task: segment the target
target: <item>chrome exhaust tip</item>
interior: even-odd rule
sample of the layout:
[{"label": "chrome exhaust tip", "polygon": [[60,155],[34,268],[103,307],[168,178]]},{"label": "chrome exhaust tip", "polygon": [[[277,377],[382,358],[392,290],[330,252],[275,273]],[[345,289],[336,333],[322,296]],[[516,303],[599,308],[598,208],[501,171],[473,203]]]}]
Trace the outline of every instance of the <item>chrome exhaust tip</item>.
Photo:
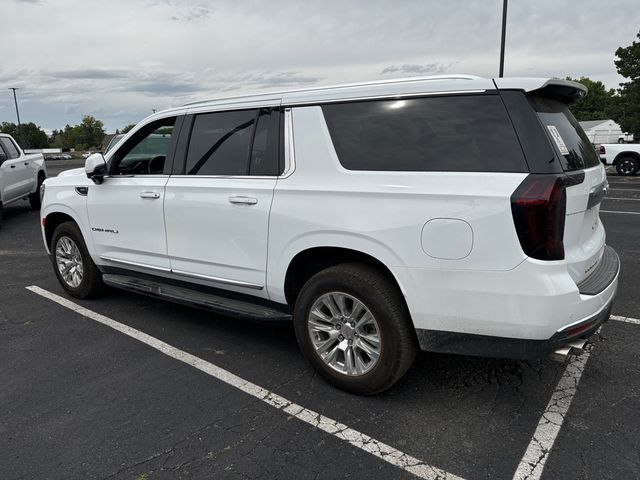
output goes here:
[{"label": "chrome exhaust tip", "polygon": [[582,354],[584,351],[584,347],[587,341],[586,339],[580,339],[580,338],[572,341],[554,351],[551,355],[551,359],[562,362],[566,360],[569,356]]}]

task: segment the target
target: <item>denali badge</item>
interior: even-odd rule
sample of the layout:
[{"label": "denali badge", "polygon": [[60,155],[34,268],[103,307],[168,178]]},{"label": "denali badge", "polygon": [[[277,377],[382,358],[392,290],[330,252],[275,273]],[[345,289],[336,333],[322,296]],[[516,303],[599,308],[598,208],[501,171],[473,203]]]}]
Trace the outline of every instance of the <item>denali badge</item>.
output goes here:
[{"label": "denali badge", "polygon": [[100,228],[92,227],[92,231],[99,232],[110,233],[117,234],[120,232],[117,230],[110,229],[106,229]]}]

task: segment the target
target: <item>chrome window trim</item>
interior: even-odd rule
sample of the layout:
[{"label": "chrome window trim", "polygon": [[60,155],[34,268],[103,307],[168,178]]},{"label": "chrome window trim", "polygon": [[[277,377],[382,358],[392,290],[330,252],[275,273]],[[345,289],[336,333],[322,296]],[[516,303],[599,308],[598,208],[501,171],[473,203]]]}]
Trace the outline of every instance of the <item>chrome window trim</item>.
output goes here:
[{"label": "chrome window trim", "polygon": [[285,179],[292,175],[295,170],[296,164],[295,160],[294,141],[293,127],[292,110],[291,108],[285,108],[284,111],[285,118],[284,119],[284,155],[285,167],[283,172],[277,179]]},{"label": "chrome window trim", "polygon": [[406,93],[396,94],[386,94],[355,97],[338,97],[329,99],[325,99],[313,101],[305,100],[283,102],[288,106],[322,106],[323,104],[338,103],[347,103],[359,101],[374,100],[383,100],[387,99],[391,100],[415,97],[422,97],[442,95],[454,95],[467,94],[484,93],[488,91],[485,89],[475,89],[471,90],[451,90],[427,92]]}]

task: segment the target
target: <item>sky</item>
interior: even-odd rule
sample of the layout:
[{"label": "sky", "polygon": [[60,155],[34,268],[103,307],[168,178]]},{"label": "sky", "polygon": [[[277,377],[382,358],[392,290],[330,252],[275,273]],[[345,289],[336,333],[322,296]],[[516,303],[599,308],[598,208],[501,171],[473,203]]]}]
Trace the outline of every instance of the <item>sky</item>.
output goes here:
[{"label": "sky", "polygon": [[[18,103],[22,122],[34,122],[48,132],[79,123],[86,114],[103,121],[108,132],[136,122],[157,111],[192,101],[252,91],[285,90],[320,85],[442,74],[472,74],[496,78],[498,72],[502,0],[388,0],[315,0],[211,1],[197,0],[0,0],[2,59],[0,63],[0,121],[17,122],[11,87],[18,87]],[[624,79],[616,74],[613,54],[618,47],[631,45],[640,29],[639,0],[510,0],[508,9],[505,76],[589,77],[615,89]]]}]

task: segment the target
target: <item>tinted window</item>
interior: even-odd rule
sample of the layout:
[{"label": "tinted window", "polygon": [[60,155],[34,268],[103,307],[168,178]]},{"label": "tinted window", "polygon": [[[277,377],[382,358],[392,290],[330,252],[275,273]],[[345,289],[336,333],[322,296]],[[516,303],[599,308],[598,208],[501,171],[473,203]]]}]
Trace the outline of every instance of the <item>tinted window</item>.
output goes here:
[{"label": "tinted window", "polygon": [[250,175],[274,176],[282,173],[279,167],[280,147],[280,112],[262,109],[259,114],[253,145],[251,156],[250,169]]},{"label": "tinted window", "polygon": [[10,139],[2,137],[4,138],[0,138],[0,142],[6,154],[8,159],[14,159],[20,156],[19,152],[16,147]]},{"label": "tinted window", "polygon": [[173,136],[176,117],[171,117],[151,124],[144,127],[119,148],[115,155],[117,159],[113,175],[127,175],[162,174],[169,151]]},{"label": "tinted window", "polygon": [[193,124],[187,156],[186,169],[186,175],[247,175],[249,170],[249,155],[257,113],[256,109],[243,111],[221,112],[202,114],[196,116]]},{"label": "tinted window", "polygon": [[565,171],[570,171],[593,167],[599,165],[599,160],[594,148],[583,130],[566,105],[558,101],[547,98],[533,96],[529,99],[537,114],[552,143],[560,154],[561,163]]},{"label": "tinted window", "polygon": [[332,139],[341,163],[345,168],[354,170],[421,171],[463,171],[526,172],[527,168],[521,148],[501,100],[497,95],[438,97],[362,102],[328,105],[322,107]]}]

